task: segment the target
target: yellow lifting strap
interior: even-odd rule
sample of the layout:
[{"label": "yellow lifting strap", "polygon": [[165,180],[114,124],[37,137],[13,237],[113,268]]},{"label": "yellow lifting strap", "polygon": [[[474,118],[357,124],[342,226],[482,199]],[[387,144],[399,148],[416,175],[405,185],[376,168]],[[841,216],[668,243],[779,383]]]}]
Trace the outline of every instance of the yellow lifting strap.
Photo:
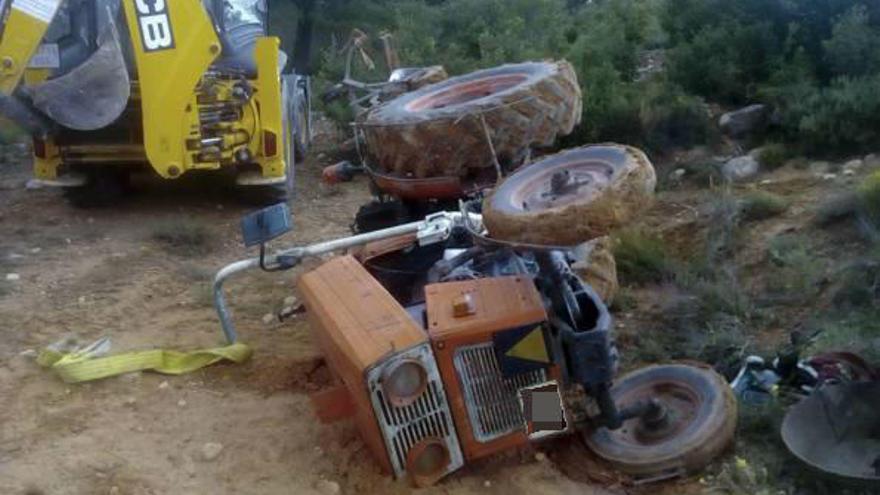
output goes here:
[{"label": "yellow lifting strap", "polygon": [[223,347],[186,352],[167,350],[155,350],[139,351],[103,357],[93,357],[90,352],[63,353],[49,349],[42,350],[37,359],[38,364],[53,370],[67,383],[84,382],[123,374],[136,371],[153,371],[164,374],[177,375],[188,373],[224,360],[239,363],[246,361],[252,354],[251,348],[240,342]]}]

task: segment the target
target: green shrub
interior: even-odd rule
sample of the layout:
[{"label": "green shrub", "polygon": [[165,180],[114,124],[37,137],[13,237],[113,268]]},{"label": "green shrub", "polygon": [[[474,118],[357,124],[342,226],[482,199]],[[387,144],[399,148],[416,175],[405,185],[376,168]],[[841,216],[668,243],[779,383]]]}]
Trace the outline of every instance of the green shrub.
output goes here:
[{"label": "green shrub", "polygon": [[613,252],[617,266],[618,273],[624,284],[637,284],[667,280],[672,277],[672,263],[665,246],[661,239],[638,230],[629,229],[622,232],[617,235],[614,243]]},{"label": "green shrub", "polygon": [[854,5],[850,10],[840,17],[834,25],[832,37],[822,43],[825,50],[825,57],[830,70],[833,74],[841,76],[862,76],[880,71],[880,34],[875,26],[870,25],[869,13],[865,5]]},{"label": "green shrub", "polygon": [[774,170],[782,166],[788,158],[789,154],[787,148],[782,143],[769,143],[761,147],[758,159],[762,166],[770,170]]},{"label": "green shrub", "polygon": [[821,259],[816,257],[810,250],[807,238],[799,235],[784,235],[775,237],[770,241],[768,249],[768,257],[775,266],[772,276],[768,277],[768,289],[771,295],[778,297],[782,302],[797,303],[807,300],[818,292],[818,284],[824,271],[824,265]]},{"label": "green shrub", "polygon": [[823,154],[850,151],[869,150],[880,143],[880,90],[880,75],[854,78],[844,77],[835,79],[829,87],[822,88],[810,83],[798,83],[774,91],[780,95],[778,101],[782,117],[784,131],[789,140],[799,144],[808,152]]},{"label": "green shrub", "polygon": [[758,191],[750,193],[743,197],[740,203],[740,209],[743,220],[748,221],[758,221],[782,214],[788,209],[789,205],[787,200],[777,195],[771,193]]}]

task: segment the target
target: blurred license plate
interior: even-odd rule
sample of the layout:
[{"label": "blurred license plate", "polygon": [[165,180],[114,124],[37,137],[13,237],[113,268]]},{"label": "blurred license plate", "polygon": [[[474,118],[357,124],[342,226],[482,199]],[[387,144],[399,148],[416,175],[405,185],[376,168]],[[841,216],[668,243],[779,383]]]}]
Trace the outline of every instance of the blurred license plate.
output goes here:
[{"label": "blurred license plate", "polygon": [[549,381],[520,389],[519,394],[520,403],[525,421],[525,430],[530,440],[536,440],[569,431],[569,423],[557,381]]},{"label": "blurred license plate", "polygon": [[55,69],[60,67],[60,60],[58,44],[54,43],[47,43],[39,45],[39,46],[27,66],[30,68]]}]

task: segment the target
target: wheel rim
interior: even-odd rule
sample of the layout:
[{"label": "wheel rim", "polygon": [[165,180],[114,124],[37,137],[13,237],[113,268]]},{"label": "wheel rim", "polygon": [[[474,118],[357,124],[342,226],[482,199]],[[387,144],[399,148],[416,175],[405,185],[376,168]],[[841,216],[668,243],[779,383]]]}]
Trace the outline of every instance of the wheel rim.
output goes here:
[{"label": "wheel rim", "polygon": [[445,108],[477,100],[509,89],[527,80],[529,76],[523,73],[516,74],[505,74],[493,75],[452,85],[436,92],[425,95],[407,104],[405,109],[415,112],[424,110]]},{"label": "wheel rim", "polygon": [[622,410],[635,405],[641,401],[656,400],[663,405],[663,414],[659,416],[648,413],[626,421],[622,427],[615,430],[600,428],[584,432],[584,438],[591,450],[623,471],[631,474],[650,477],[685,471],[693,471],[703,467],[726,448],[733,439],[736,421],[736,400],[727,382],[710,368],[685,364],[673,364],[643,368],[626,375],[615,384],[611,392],[616,405]]},{"label": "wheel rim", "polygon": [[532,164],[514,174],[504,181],[493,197],[493,207],[506,211],[537,212],[564,206],[578,202],[588,201],[599,191],[608,186],[623,167],[628,159],[624,147],[594,146],[558,155],[545,161]]},{"label": "wheel rim", "polygon": [[642,401],[657,401],[663,409],[664,420],[656,425],[640,417],[629,421],[619,429],[609,433],[614,442],[636,447],[656,445],[679,437],[693,424],[704,401],[700,393],[688,384],[667,379],[656,379],[614,397],[621,408],[632,406]]}]

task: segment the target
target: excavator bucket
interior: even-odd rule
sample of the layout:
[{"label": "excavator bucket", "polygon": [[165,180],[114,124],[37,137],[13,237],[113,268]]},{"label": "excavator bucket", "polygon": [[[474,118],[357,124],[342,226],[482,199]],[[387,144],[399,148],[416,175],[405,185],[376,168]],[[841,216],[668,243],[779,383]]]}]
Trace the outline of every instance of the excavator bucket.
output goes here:
[{"label": "excavator bucket", "polygon": [[86,61],[63,76],[32,86],[29,91],[34,106],[59,124],[72,129],[85,131],[103,128],[113,122],[122,114],[129,100],[131,88],[129,76],[116,27],[111,23],[99,37],[99,47]]}]

